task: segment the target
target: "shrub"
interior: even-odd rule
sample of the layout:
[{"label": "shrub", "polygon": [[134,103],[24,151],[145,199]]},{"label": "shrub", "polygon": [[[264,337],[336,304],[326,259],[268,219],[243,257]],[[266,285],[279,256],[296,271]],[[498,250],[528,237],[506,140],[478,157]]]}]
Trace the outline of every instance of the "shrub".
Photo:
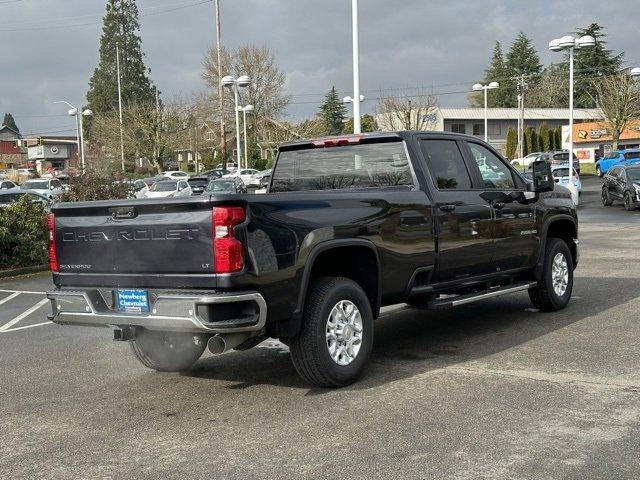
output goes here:
[{"label": "shrub", "polygon": [[10,268],[43,265],[48,263],[48,229],[45,211],[41,203],[32,203],[26,195],[17,202],[4,207],[0,207],[0,268]]},{"label": "shrub", "polygon": [[64,202],[90,201],[131,198],[132,194],[132,186],[130,182],[125,180],[120,173],[109,175],[91,173],[87,173],[83,176],[71,177],[68,190],[59,199]]}]

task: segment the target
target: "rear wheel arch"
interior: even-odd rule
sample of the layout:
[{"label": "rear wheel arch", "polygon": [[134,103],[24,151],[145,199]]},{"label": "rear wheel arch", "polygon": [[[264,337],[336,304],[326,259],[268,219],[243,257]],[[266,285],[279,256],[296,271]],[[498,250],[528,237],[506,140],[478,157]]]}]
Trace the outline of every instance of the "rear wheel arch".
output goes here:
[{"label": "rear wheel arch", "polygon": [[323,242],[312,249],[307,258],[303,273],[299,296],[294,313],[294,318],[299,326],[304,309],[306,293],[313,278],[326,277],[331,276],[348,278],[358,283],[365,292],[370,302],[374,318],[378,316],[381,300],[381,277],[379,256],[375,245],[370,241],[363,239],[351,239],[349,240],[335,240]]}]

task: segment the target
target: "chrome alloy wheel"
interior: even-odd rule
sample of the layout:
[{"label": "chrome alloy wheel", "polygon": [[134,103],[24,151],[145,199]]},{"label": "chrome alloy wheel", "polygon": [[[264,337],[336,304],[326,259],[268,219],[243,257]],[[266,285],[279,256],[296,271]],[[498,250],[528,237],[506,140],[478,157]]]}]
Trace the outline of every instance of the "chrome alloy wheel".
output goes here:
[{"label": "chrome alloy wheel", "polygon": [[552,270],[552,283],[555,294],[560,297],[564,295],[568,287],[569,275],[568,264],[564,254],[562,253],[557,253],[553,259]]},{"label": "chrome alloy wheel", "polygon": [[362,318],[360,312],[355,304],[348,300],[340,300],[333,308],[330,313],[326,326],[326,342],[329,353],[334,362],[342,367],[350,364],[354,361],[358,354],[362,345],[363,325]]}]

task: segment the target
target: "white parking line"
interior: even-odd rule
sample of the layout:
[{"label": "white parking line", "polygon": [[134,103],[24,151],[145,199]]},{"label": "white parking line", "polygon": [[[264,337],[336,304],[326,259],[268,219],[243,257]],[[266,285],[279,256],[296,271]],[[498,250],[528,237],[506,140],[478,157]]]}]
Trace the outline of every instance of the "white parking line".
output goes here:
[{"label": "white parking line", "polygon": [[21,294],[21,292],[16,292],[12,293],[5,298],[1,300],[0,301],[0,305],[1,305],[7,302]]},{"label": "white parking line", "polygon": [[5,293],[18,293],[29,294],[40,295],[44,295],[47,293],[43,291],[30,291],[12,290],[0,289],[0,292]]},{"label": "white parking line", "polygon": [[28,325],[20,327],[12,328],[8,330],[4,330],[0,331],[0,334],[4,334],[13,332],[26,329],[42,326],[52,324],[54,323],[50,321],[46,321],[48,322],[37,323],[39,324]]},{"label": "white parking line", "polygon": [[0,327],[0,332],[4,332],[40,308],[48,303],[50,301],[46,298],[45,298],[26,311],[19,315]]}]

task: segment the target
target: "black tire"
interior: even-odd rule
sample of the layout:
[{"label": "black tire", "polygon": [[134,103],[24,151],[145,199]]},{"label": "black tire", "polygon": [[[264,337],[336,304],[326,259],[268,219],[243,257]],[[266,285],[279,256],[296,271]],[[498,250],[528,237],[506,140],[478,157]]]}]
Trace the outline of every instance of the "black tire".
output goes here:
[{"label": "black tire", "polygon": [[613,200],[607,187],[603,187],[602,190],[601,196],[602,202],[604,206],[611,206],[613,202]]},{"label": "black tire", "polygon": [[206,336],[186,333],[164,332],[137,328],[134,340],[130,342],[132,352],[141,363],[151,369],[163,372],[176,372],[188,370],[200,357],[206,348],[207,340]]},{"label": "black tire", "polygon": [[636,209],[635,204],[631,194],[629,191],[626,191],[624,195],[624,203],[625,209],[628,211],[632,211]]},{"label": "black tire", "polygon": [[[301,377],[313,386],[335,388],[351,384],[360,376],[367,362],[373,343],[373,317],[370,303],[365,293],[359,285],[350,279],[338,277],[324,277],[314,281],[308,288],[301,329],[297,336],[290,339],[290,348],[293,364]],[[362,326],[360,349],[349,365],[339,365],[330,355],[327,337],[327,323],[333,308],[344,300],[352,302],[359,310]]]},{"label": "black tire", "polygon": [[603,177],[603,173],[602,172],[600,166],[596,166],[596,173],[598,177]]},{"label": "black tire", "polygon": [[[529,290],[529,295],[532,302],[535,307],[542,311],[555,311],[564,309],[569,302],[571,297],[573,285],[573,261],[570,250],[564,240],[557,238],[549,238],[546,246],[542,277],[535,288]],[[566,262],[568,277],[566,289],[562,295],[559,295],[554,288],[553,279],[553,263],[559,253],[563,255]]]}]

